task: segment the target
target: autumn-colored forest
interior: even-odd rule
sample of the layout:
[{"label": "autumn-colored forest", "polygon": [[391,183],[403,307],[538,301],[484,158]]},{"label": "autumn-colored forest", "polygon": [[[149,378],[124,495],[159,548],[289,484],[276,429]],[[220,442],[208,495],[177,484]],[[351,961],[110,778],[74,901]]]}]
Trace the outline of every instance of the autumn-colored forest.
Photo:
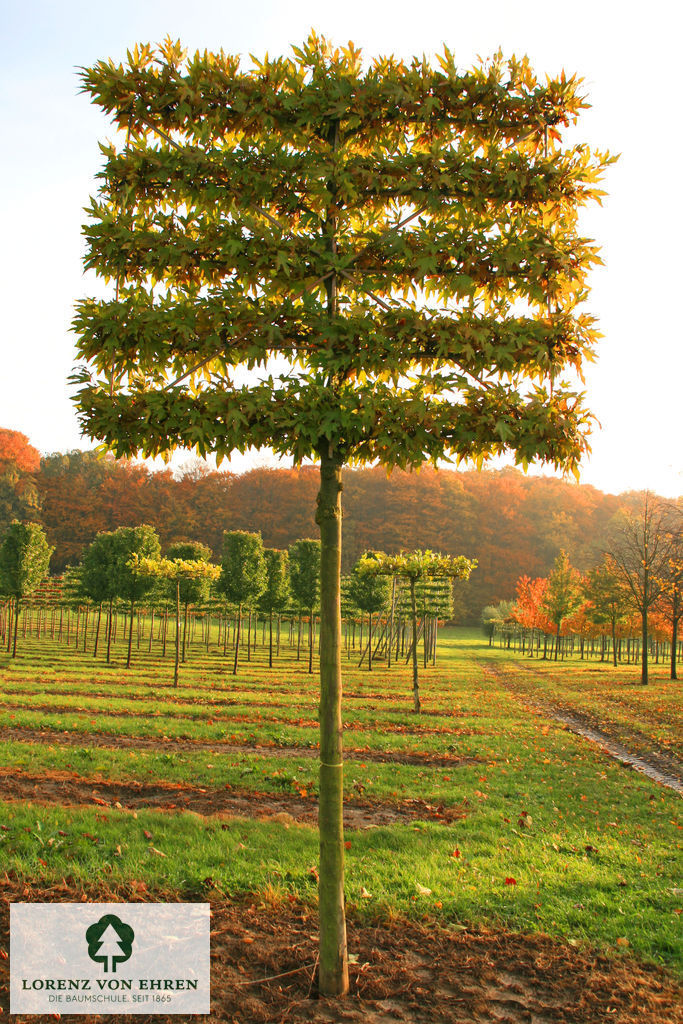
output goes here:
[{"label": "autumn-colored forest", "polygon": [[[344,566],[347,571],[365,550],[375,548],[392,553],[404,548],[427,548],[477,559],[479,565],[468,583],[459,584],[457,617],[461,622],[476,621],[483,606],[513,597],[519,576],[547,576],[560,549],[566,550],[573,565],[583,571],[600,561],[610,521],[620,507],[638,501],[638,494],[608,495],[592,487],[544,477],[530,477],[517,470],[455,472],[424,467],[420,473],[393,472],[388,478],[383,469],[346,470],[344,478]],[[180,539],[196,539],[208,544],[218,558],[224,530],[244,529],[261,531],[266,546],[285,548],[299,537],[318,536],[314,518],[318,468],[255,470],[241,474],[212,471],[198,463],[179,475],[170,470],[150,471],[146,466],[78,450],[42,457],[23,434],[0,429],[0,536],[13,517],[41,522],[55,551],[50,566],[54,573],[75,562],[98,531],[142,523],[154,525],[164,546]]]}]

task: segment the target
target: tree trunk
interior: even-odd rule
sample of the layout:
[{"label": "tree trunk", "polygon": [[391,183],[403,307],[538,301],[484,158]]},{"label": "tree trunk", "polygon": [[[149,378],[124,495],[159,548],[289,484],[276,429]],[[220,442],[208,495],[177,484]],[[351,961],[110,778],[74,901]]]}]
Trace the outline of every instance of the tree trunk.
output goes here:
[{"label": "tree trunk", "polygon": [[677,658],[678,626],[678,619],[675,614],[675,608],[672,623],[672,635],[671,650],[670,673],[670,680],[677,680],[677,668],[676,664]]},{"label": "tree trunk", "polygon": [[13,643],[12,648],[12,658],[16,657],[18,627],[18,625],[20,610],[20,597],[17,595],[15,599],[14,618]]},{"label": "tree trunk", "polygon": [[322,454],[320,487],[316,520],[320,528],[321,546],[320,587],[321,613],[319,830],[320,842],[319,903],[320,939],[319,964],[319,990],[324,995],[344,995],[349,987],[344,896],[343,782],[341,650],[341,603],[340,584],[341,562],[341,461]]},{"label": "tree trunk", "polygon": [[558,659],[558,655],[560,643],[560,622],[557,623],[556,638],[555,648],[554,655],[554,660],[557,661]]},{"label": "tree trunk", "polygon": [[235,649],[234,654],[233,675],[237,674],[238,657],[242,614],[242,604],[240,603],[238,607],[238,611],[235,632]]},{"label": "tree trunk", "polygon": [[309,624],[309,650],[308,673],[312,675],[313,669],[313,608],[310,609]]},{"label": "tree trunk", "polygon": [[97,657],[99,638],[101,622],[102,612],[102,602],[100,602],[99,606],[95,637],[94,639],[93,656],[95,658]]},{"label": "tree trunk", "polygon": [[643,606],[642,623],[642,648],[641,671],[641,685],[648,685],[648,610],[647,606]]},{"label": "tree trunk", "polygon": [[415,591],[415,580],[411,576],[410,581],[411,613],[412,623],[412,665],[414,709],[415,713],[419,714],[421,709],[420,705],[418,672],[418,664],[417,647],[418,643],[417,628],[417,617]]},{"label": "tree trunk", "polygon": [[131,666],[132,654],[133,623],[134,617],[134,600],[131,600],[130,611],[129,636],[128,641],[128,649],[126,667],[128,670]]},{"label": "tree trunk", "polygon": [[[107,646],[106,664],[110,663],[111,644],[113,623],[112,624],[113,608],[113,598],[110,598],[108,616]],[[61,621],[60,626],[61,628]]]},{"label": "tree trunk", "polygon": [[273,668],[273,612],[271,608],[269,615],[269,668]]},{"label": "tree trunk", "polygon": [[174,687],[178,688],[179,682],[180,646],[180,580],[178,577],[176,581],[175,638],[175,650],[174,673]]},{"label": "tree trunk", "polygon": [[369,626],[368,649],[368,671],[372,671],[372,649],[373,629],[372,612],[369,612]]},{"label": "tree trunk", "polygon": [[187,624],[188,616],[188,606],[189,602],[185,601],[184,610],[183,636],[182,643],[182,655],[181,659],[183,664],[185,663],[186,657]]}]

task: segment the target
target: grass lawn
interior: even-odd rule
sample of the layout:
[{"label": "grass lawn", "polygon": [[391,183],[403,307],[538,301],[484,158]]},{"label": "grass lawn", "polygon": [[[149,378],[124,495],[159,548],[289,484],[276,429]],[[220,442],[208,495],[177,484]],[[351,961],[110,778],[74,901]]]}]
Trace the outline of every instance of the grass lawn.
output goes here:
[{"label": "grass lawn", "polygon": [[[682,957],[679,796],[622,766],[546,717],[528,712],[530,695],[592,715],[624,737],[631,731],[674,752],[680,731],[678,691],[655,666],[651,687],[638,687],[638,667],[530,661],[493,648],[476,631],[450,630],[443,632],[436,665],[421,674],[422,716],[413,715],[409,667],[376,663],[371,674],[345,661],[345,793],[378,807],[417,799],[463,810],[457,821],[413,820],[348,831],[346,892],[350,909],[363,920],[403,916],[463,926],[480,924],[547,933],[621,954],[625,949],[678,970]],[[29,772],[35,781],[32,800],[0,803],[0,847],[5,868],[36,884],[96,882],[125,893],[140,887],[191,898],[257,893],[276,899],[316,900],[317,832],[314,823],[276,815],[269,819],[106,805],[99,801],[66,806],[42,801],[40,779],[59,775],[86,781],[202,788],[210,794],[228,788],[316,800],[317,681],[287,648],[271,672],[261,646],[234,677],[221,652],[192,647],[177,690],[172,687],[172,661],[141,649],[127,672],[123,644],[117,644],[111,666],[54,640],[27,637],[16,660],[0,666],[0,781]]]}]

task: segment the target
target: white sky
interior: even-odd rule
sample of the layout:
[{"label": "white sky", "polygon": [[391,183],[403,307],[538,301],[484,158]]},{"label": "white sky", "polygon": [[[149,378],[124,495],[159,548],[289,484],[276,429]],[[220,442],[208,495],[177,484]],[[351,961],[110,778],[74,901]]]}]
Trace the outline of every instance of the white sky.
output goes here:
[{"label": "white sky", "polygon": [[[683,494],[681,419],[682,346],[675,297],[680,294],[680,121],[679,32],[674,22],[675,4],[657,0],[645,5],[607,0],[577,0],[563,5],[533,0],[427,0],[347,0],[335,6],[303,0],[121,0],[106,4],[73,0],[27,0],[4,5],[0,59],[0,222],[4,231],[0,257],[2,373],[0,377],[0,426],[23,431],[44,452],[91,446],[81,438],[65,381],[75,359],[69,327],[75,299],[93,289],[83,278],[80,227],[100,158],[97,141],[110,135],[109,124],[78,90],[76,69],[104,57],[124,58],[126,48],[139,41],[157,42],[168,33],[190,48],[278,54],[304,39],[312,26],[338,43],[352,39],[370,55],[432,53],[447,42],[462,70],[501,47],[506,55],[527,53],[536,72],[581,74],[592,108],[583,114],[575,138],[622,156],[608,171],[606,205],[585,211],[581,228],[601,245],[606,266],[594,271],[589,310],[598,316],[603,333],[598,362],[587,375],[588,404],[602,424],[581,479],[609,492],[648,487],[672,497]],[[269,461],[263,453],[252,460],[235,459],[233,469]]]}]

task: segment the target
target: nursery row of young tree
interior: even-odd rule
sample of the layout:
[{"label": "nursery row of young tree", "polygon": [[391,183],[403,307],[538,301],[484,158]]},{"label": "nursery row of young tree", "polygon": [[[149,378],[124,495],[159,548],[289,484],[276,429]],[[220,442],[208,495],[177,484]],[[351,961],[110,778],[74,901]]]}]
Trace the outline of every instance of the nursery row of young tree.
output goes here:
[{"label": "nursery row of young tree", "polygon": [[647,497],[638,514],[624,515],[612,534],[601,564],[583,574],[571,566],[567,552],[561,551],[549,576],[532,579],[524,575],[517,581],[517,601],[504,601],[484,609],[481,620],[492,644],[495,640],[519,653],[546,658],[589,657],[641,665],[641,682],[647,683],[649,663],[669,660],[671,679],[677,679],[677,664],[683,657],[683,647],[678,630],[683,612],[683,519],[680,507]]},{"label": "nursery row of young tree", "polygon": [[[127,643],[126,666],[131,667],[134,649],[160,650],[162,657],[175,652],[175,679],[192,646],[232,653],[232,671],[236,674],[241,652],[249,662],[261,628],[261,646],[267,647],[270,668],[284,645],[295,649],[298,661],[305,647],[309,674],[312,670],[318,635],[320,541],[299,538],[286,551],[264,547],[260,533],[226,531],[220,565],[211,562],[211,550],[199,541],[184,541],[169,546],[162,557],[160,541],[152,526],[125,527],[99,534],[86,550],[81,564],[56,577],[47,576],[51,551],[40,525],[12,523],[0,548],[0,593],[6,597],[0,611],[0,635],[7,651],[16,657],[18,638],[32,632],[111,659],[112,644],[123,635]],[[423,666],[435,661],[439,620],[449,619],[453,612],[452,579],[468,577],[474,563],[426,551],[391,557],[378,553],[366,554],[343,580],[342,603],[345,654],[370,670],[378,657],[388,663],[413,659],[416,709],[420,710],[416,668],[420,643]]]}]

